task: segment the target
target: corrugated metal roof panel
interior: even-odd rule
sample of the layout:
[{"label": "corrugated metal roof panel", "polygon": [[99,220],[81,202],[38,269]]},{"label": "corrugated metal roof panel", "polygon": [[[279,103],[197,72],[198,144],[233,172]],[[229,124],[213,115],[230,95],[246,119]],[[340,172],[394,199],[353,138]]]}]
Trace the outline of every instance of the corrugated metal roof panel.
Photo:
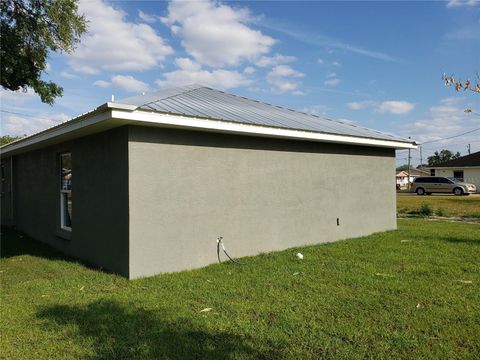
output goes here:
[{"label": "corrugated metal roof panel", "polygon": [[119,103],[137,106],[137,110],[142,110],[220,120],[282,128],[351,136],[407,142],[411,142],[411,140],[355,125],[281,107],[261,102],[199,85],[192,85],[173,89],[164,90],[153,93],[120,100]]}]

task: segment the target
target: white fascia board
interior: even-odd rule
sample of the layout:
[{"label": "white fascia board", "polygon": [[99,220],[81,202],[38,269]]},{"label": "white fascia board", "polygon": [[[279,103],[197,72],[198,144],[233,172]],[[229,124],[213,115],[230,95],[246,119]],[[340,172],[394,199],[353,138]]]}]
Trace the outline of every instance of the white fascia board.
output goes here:
[{"label": "white fascia board", "polygon": [[322,133],[298,130],[269,127],[257,125],[230,122],[191,117],[140,111],[127,112],[122,110],[112,109],[112,118],[127,120],[132,123],[136,122],[140,125],[152,126],[152,125],[177,127],[239,134],[281,138],[348,144],[383,147],[399,149],[414,149],[418,147],[413,143],[377,139],[363,138],[351,136]]}]

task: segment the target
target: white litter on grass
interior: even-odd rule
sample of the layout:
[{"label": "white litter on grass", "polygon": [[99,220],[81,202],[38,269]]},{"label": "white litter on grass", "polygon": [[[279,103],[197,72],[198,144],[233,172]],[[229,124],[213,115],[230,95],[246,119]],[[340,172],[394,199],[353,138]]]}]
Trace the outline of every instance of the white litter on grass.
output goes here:
[{"label": "white litter on grass", "polygon": [[470,280],[457,280],[460,282],[466,284],[471,284],[474,282]]},{"label": "white litter on grass", "polygon": [[374,275],[378,276],[385,277],[394,277],[393,275],[381,273],[377,273]]},{"label": "white litter on grass", "polygon": [[421,305],[419,302],[416,306],[416,308],[420,308],[421,306]]},{"label": "white litter on grass", "polygon": [[83,291],[85,287],[85,286],[83,286],[78,290]]},{"label": "white litter on grass", "polygon": [[212,308],[205,308],[201,310],[200,309],[200,313],[208,312],[212,310]]},{"label": "white litter on grass", "polygon": [[402,240],[399,242],[404,243],[411,242],[411,240]]},{"label": "white litter on grass", "polygon": [[299,253],[297,253],[296,256],[299,260],[303,260],[304,257],[303,254]]},{"label": "white litter on grass", "polygon": [[294,271],[293,276],[299,275],[301,273],[299,272],[295,272]]}]

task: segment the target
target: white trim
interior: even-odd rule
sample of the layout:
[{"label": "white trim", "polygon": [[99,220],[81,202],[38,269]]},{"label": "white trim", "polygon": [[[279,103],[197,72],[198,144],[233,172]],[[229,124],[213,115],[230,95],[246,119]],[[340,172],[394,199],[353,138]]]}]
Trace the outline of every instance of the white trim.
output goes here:
[{"label": "white trim", "polygon": [[60,193],[60,229],[72,232],[72,227],[67,226],[63,225],[65,224],[65,214],[64,201],[64,197],[67,193],[71,193],[71,191],[61,190]]},{"label": "white trim", "polygon": [[153,124],[176,127],[242,134],[247,135],[257,135],[269,137],[286,138],[302,140],[311,140],[325,142],[341,143],[370,146],[386,147],[399,149],[408,148],[415,149],[417,146],[411,143],[387,140],[364,138],[345,135],[340,135],[271,127],[257,125],[214,120],[183,116],[141,111],[127,112],[120,110],[112,109],[112,118],[126,120],[144,125],[149,125]]},{"label": "white trim", "polygon": [[[70,164],[71,162],[71,153],[72,152],[69,151],[58,154],[59,159],[58,163],[59,163],[60,187],[60,229],[72,232],[72,226],[65,226],[66,219],[65,215],[68,210],[68,194],[73,194],[71,189],[64,189],[63,168],[63,157],[70,156]],[[65,199],[66,203],[67,208],[65,208]],[[72,221],[72,219],[69,220]]]}]

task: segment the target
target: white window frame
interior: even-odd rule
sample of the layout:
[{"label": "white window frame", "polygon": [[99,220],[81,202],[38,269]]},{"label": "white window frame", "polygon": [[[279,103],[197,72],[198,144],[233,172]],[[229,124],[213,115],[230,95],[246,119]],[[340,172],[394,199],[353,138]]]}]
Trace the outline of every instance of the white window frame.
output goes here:
[{"label": "white window frame", "polygon": [[63,188],[62,167],[63,161],[62,162],[62,157],[67,155],[69,155],[71,160],[71,154],[70,152],[67,152],[59,154],[60,170],[60,228],[67,231],[71,232],[73,227],[65,225],[66,217],[65,219],[65,214],[68,209],[65,209],[65,204],[66,202],[64,200],[67,195],[72,193],[72,189],[68,190]]}]

